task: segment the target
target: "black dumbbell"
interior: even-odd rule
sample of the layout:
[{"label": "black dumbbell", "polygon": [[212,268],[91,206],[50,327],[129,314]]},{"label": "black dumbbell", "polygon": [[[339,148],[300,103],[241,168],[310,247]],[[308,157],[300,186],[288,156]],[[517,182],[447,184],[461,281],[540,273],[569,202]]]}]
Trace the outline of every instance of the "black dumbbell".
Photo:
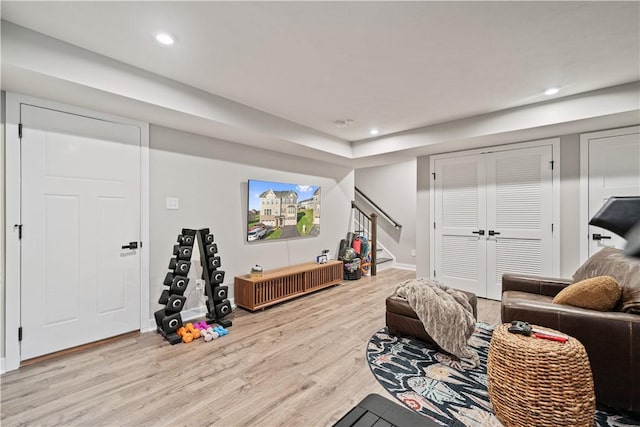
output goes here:
[{"label": "black dumbbell", "polygon": [[214,256],[216,257],[212,257],[208,258],[208,263],[209,269],[216,269],[220,267],[221,265],[221,258],[218,256]]},{"label": "black dumbbell", "polygon": [[179,249],[177,258],[181,260],[190,260],[192,255],[192,247],[186,246],[180,246]]},{"label": "black dumbbell", "polygon": [[213,243],[208,245],[207,245],[205,249],[206,254],[208,257],[215,256],[216,252],[217,254],[218,252],[217,244]]},{"label": "black dumbbell", "polygon": [[189,279],[186,277],[178,275],[179,276],[175,276],[169,290],[171,294],[174,294],[183,295],[186,289],[189,282]]},{"label": "black dumbbell", "polygon": [[227,299],[228,290],[228,286],[218,286],[213,289],[213,298],[215,302],[222,301],[226,299]]},{"label": "black dumbbell", "polygon": [[168,301],[171,294],[169,291],[170,290],[163,290],[160,297],[158,301],[159,304],[165,305]]},{"label": "black dumbbell", "polygon": [[221,318],[227,315],[231,312],[231,306],[230,301],[226,300],[216,305],[215,306],[215,310],[216,318]]},{"label": "black dumbbell", "polygon": [[165,310],[167,313],[171,313],[180,312],[182,309],[186,300],[186,297],[179,295],[171,295],[166,303]]},{"label": "black dumbbell", "polygon": [[225,275],[225,271],[221,271],[217,270],[211,273],[211,279],[210,277],[211,284],[220,284],[224,282]]},{"label": "black dumbbell", "polygon": [[179,260],[177,262],[174,270],[175,274],[185,276],[188,274],[190,267],[190,261]]},{"label": "black dumbbell", "polygon": [[172,254],[174,255],[178,255],[180,246],[179,244],[175,244],[177,245],[173,245],[173,250]]},{"label": "black dumbbell", "polygon": [[174,274],[170,272],[168,273],[167,273],[163,282],[164,285],[167,286],[171,286],[173,282],[174,278]]},{"label": "black dumbbell", "polygon": [[168,268],[170,270],[175,270],[177,265],[177,258],[171,258],[169,263]]},{"label": "black dumbbell", "polygon": [[190,236],[195,237],[197,232],[193,229],[183,228],[182,231],[182,235],[186,235]]},{"label": "black dumbbell", "polygon": [[181,316],[179,312],[166,316],[162,320],[162,329],[165,334],[176,333],[177,329],[183,326]]},{"label": "black dumbbell", "polygon": [[167,315],[164,308],[162,308],[154,313],[154,315],[157,327],[161,329],[163,328],[163,320],[166,316]]}]

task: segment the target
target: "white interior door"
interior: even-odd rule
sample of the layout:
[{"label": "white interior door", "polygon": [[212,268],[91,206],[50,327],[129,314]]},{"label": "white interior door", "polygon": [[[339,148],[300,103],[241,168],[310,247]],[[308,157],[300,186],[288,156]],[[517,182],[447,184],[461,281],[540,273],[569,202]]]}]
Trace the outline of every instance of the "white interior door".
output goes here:
[{"label": "white interior door", "polygon": [[502,275],[506,273],[518,273],[550,276],[552,272],[553,255],[552,238],[552,146],[542,146],[538,147],[487,153],[487,179],[487,298],[500,299]]},{"label": "white interior door", "polygon": [[485,163],[482,155],[467,156],[436,160],[435,165],[436,178],[435,183],[435,277],[450,287],[471,292],[481,297],[486,297],[486,246],[485,242],[486,202],[484,181],[485,177]]},{"label": "white interior door", "polygon": [[[588,139],[588,218],[592,218],[608,198],[614,196],[640,196],[640,134],[635,127],[635,132],[611,136],[596,137]],[[589,225],[588,230],[589,242],[588,255],[590,256],[606,246],[624,248],[626,242],[622,237],[601,228]]]},{"label": "white interior door", "polygon": [[140,128],[22,104],[21,109],[22,136],[21,145],[22,181],[22,214],[23,234],[21,242],[21,324],[23,331],[20,354],[22,360],[91,342],[140,328],[140,250],[121,247],[140,240],[140,179],[141,139]]},{"label": "white interior door", "polygon": [[434,178],[434,276],[450,287],[473,292],[478,296],[499,300],[501,296],[501,280],[504,273],[553,275],[554,248],[553,243],[553,145],[539,145],[535,146],[465,155],[457,153],[451,157],[438,158],[433,162]]}]

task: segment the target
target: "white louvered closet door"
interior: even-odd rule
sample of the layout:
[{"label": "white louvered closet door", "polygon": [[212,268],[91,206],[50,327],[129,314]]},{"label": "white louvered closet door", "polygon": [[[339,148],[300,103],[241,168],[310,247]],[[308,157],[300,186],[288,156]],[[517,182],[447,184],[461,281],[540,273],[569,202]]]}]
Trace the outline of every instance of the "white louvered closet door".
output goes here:
[{"label": "white louvered closet door", "polygon": [[550,275],[552,271],[553,252],[552,243],[552,146],[547,146],[489,153],[486,155],[487,221],[486,251],[487,255],[487,297],[493,299],[501,299],[501,280],[503,273],[514,273],[544,275]]},{"label": "white louvered closet door", "polygon": [[483,184],[485,173],[485,163],[482,155],[467,156],[436,160],[434,167],[437,178],[435,182],[435,201],[436,205],[435,216],[435,252],[436,278],[451,287],[472,292],[479,296],[485,297],[486,291],[486,258],[484,237],[479,234],[485,224],[486,206],[485,188]]}]

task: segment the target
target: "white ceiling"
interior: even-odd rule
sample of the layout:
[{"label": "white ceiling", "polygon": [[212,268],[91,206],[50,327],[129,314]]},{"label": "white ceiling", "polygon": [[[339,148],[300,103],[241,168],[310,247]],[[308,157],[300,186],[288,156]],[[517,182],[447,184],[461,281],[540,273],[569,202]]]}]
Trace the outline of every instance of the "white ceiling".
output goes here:
[{"label": "white ceiling", "polygon": [[[377,127],[381,136],[549,100],[542,92],[553,85],[562,88],[557,98],[640,80],[640,2],[209,2],[26,2],[2,1],[2,19],[142,69],[246,105],[346,141],[369,139],[369,128]],[[155,43],[154,34],[168,30],[178,41],[170,48]],[[336,128],[334,120],[350,118],[356,122],[348,128]]]}]

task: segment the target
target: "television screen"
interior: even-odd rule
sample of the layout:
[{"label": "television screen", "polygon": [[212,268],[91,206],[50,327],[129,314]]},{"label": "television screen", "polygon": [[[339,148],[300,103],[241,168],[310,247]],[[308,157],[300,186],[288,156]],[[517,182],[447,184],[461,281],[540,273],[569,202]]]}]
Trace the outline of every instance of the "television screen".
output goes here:
[{"label": "television screen", "polygon": [[288,239],[319,236],[320,231],[320,218],[321,188],[317,186],[253,180],[248,181],[248,191],[247,241],[252,242],[282,239]]}]

